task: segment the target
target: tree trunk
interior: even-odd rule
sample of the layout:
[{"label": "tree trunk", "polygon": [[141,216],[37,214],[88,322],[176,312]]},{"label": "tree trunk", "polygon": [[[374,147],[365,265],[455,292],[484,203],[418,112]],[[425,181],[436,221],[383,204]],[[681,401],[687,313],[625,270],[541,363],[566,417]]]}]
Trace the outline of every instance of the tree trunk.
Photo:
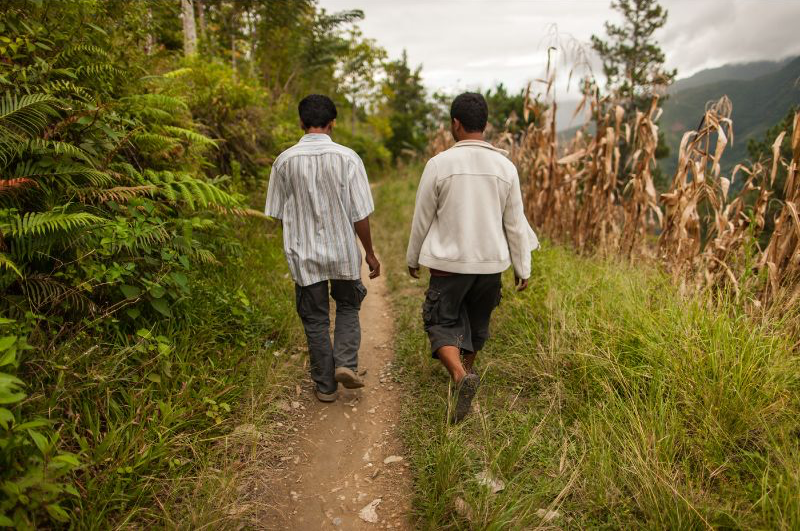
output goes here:
[{"label": "tree trunk", "polygon": [[206,27],[205,10],[203,0],[195,0],[197,7],[197,15],[199,24],[200,36],[201,39],[204,39],[206,34]]},{"label": "tree trunk", "polygon": [[145,51],[146,55],[151,55],[155,44],[155,41],[153,31],[153,21],[152,10],[148,7],[146,18],[147,24],[145,42]]},{"label": "tree trunk", "polygon": [[184,48],[184,52],[185,56],[195,55],[197,47],[197,38],[193,5],[191,0],[181,0],[183,24]]}]

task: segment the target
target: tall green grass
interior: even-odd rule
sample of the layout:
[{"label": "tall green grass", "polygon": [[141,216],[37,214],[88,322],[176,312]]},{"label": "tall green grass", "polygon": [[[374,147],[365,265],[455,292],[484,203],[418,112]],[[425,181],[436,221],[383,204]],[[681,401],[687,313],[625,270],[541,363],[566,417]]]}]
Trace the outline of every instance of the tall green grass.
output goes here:
[{"label": "tall green grass", "polygon": [[[397,348],[409,396],[404,430],[415,468],[415,507],[421,528],[513,529],[552,525],[569,528],[733,528],[792,529],[800,528],[800,373],[791,338],[781,332],[780,322],[756,322],[731,303],[702,296],[683,298],[659,271],[593,258],[579,258],[566,249],[548,246],[534,255],[534,272],[529,290],[519,295],[511,290],[512,277],[506,277],[504,299],[491,324],[493,336],[476,364],[483,381],[477,397],[478,410],[464,423],[455,427],[445,425],[448,378],[430,357],[419,317],[424,282],[410,282],[401,269],[416,180],[414,173],[385,181],[377,191],[377,228],[385,262],[398,264],[390,282],[398,315]],[[505,489],[493,495],[474,476],[486,469],[504,481]]]}]

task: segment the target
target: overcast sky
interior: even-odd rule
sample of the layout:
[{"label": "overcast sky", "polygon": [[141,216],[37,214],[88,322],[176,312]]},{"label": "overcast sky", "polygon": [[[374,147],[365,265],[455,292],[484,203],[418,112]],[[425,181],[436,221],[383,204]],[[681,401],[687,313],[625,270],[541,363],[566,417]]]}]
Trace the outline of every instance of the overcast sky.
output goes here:
[{"label": "overcast sky", "polygon": [[[452,92],[464,89],[487,88],[500,81],[516,90],[529,80],[543,75],[547,59],[546,52],[553,26],[557,27],[561,40],[565,42],[571,39],[587,43],[593,33],[605,35],[603,25],[605,20],[616,20],[616,14],[609,8],[610,0],[319,0],[319,5],[329,11],[360,9],[366,14],[360,26],[367,37],[374,38],[395,59],[406,48],[411,64],[422,64],[424,81],[430,89]],[[734,62],[782,58],[800,53],[800,0],[665,0],[661,3],[669,10],[668,22],[657,36],[667,57],[667,66],[678,69],[680,77],[686,77],[699,70]],[[562,85],[566,82],[567,69],[563,68]]]}]

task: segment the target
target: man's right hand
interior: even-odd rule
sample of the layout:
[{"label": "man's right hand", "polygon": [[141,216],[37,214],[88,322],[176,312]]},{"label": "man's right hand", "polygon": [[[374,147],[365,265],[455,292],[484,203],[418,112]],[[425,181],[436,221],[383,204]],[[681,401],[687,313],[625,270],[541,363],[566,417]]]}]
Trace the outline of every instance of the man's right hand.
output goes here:
[{"label": "man's right hand", "polygon": [[409,266],[408,271],[410,276],[416,279],[419,279],[419,268],[413,268]]},{"label": "man's right hand", "polygon": [[520,292],[524,290],[528,287],[528,279],[522,279],[520,278],[515,276],[515,281],[516,291]]},{"label": "man's right hand", "polygon": [[369,277],[371,279],[377,278],[380,274],[380,268],[381,264],[373,252],[365,255],[365,260],[370,270]]}]

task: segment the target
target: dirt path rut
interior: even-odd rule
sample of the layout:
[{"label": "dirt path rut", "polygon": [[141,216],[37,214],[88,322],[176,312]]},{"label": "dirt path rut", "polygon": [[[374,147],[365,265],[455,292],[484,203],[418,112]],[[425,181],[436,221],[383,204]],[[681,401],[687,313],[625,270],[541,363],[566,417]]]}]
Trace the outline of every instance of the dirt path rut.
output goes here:
[{"label": "dirt path rut", "polygon": [[321,403],[314,398],[310,381],[303,388],[302,396],[290,405],[303,417],[295,424],[300,431],[288,441],[290,451],[282,464],[283,468],[272,486],[275,511],[274,528],[289,530],[325,530],[410,529],[410,475],[408,462],[403,454],[398,432],[399,403],[399,387],[392,374],[393,346],[393,324],[384,277],[369,281],[364,270],[363,276],[368,293],[361,310],[362,342],[359,357],[359,370],[363,372],[366,385],[363,389],[351,390],[340,388],[338,401],[330,404]]}]

